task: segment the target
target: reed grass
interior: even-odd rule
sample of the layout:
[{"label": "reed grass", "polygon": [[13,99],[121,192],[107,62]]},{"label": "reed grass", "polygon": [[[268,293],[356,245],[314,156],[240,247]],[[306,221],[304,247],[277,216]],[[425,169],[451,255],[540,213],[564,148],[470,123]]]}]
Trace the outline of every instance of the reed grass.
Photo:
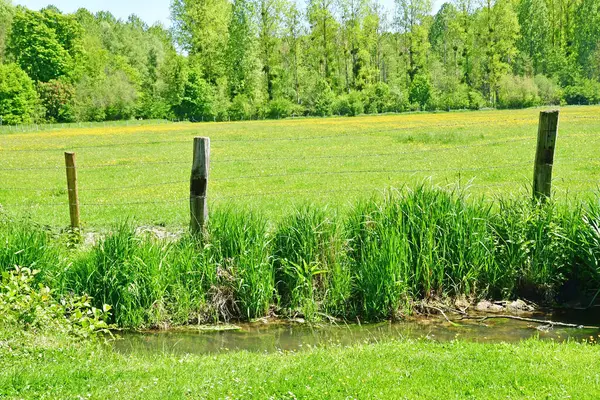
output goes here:
[{"label": "reed grass", "polygon": [[358,202],[351,210],[340,214],[333,209],[311,205],[301,207],[280,220],[270,221],[256,212],[230,207],[219,209],[212,214],[205,234],[200,237],[186,235],[173,239],[160,239],[151,233],[138,234],[130,222],[118,225],[92,245],[69,246],[64,234],[57,234],[25,221],[2,220],[0,224],[0,270],[7,270],[19,265],[39,269],[41,279],[60,293],[91,294],[96,305],[109,304],[114,307],[113,321],[124,328],[238,319],[246,320],[266,316],[273,312],[286,316],[318,319],[328,315],[348,319],[373,321],[395,317],[400,312],[409,311],[412,300],[457,297],[501,299],[525,298],[544,304],[587,304],[597,297],[600,287],[600,204],[598,196],[583,202],[535,204],[526,198],[501,199],[493,202],[425,185],[414,188],[390,191],[385,195]]}]

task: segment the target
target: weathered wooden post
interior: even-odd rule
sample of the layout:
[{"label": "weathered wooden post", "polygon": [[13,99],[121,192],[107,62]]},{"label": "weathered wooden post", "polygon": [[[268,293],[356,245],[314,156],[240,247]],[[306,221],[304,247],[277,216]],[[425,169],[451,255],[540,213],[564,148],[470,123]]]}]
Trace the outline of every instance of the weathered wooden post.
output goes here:
[{"label": "weathered wooden post", "polygon": [[190,229],[193,234],[202,233],[208,220],[207,191],[209,172],[210,139],[206,137],[194,137],[193,163],[190,184],[190,204],[191,224]]},{"label": "weathered wooden post", "polygon": [[75,153],[71,152],[64,152],[65,159],[68,193],[71,228],[76,229],[80,229],[80,217],[78,193],[77,181],[76,162]]},{"label": "weathered wooden post", "polygon": [[557,136],[559,116],[559,110],[554,110],[550,111],[544,111],[540,112],[537,146],[535,160],[533,186],[533,195],[534,201],[544,201],[550,198],[551,194],[552,180],[552,170],[554,158],[554,154]]}]

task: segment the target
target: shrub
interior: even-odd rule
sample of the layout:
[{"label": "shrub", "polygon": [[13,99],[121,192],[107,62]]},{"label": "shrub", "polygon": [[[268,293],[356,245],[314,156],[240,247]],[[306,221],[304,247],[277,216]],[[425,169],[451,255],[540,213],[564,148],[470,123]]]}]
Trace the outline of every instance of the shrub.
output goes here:
[{"label": "shrub", "polygon": [[521,108],[534,106],[539,104],[540,100],[538,94],[538,88],[535,83],[534,80],[528,77],[522,77],[509,75],[505,75],[500,79],[498,91],[498,106],[501,108]]},{"label": "shrub", "polygon": [[378,82],[378,83],[367,86],[362,93],[364,97],[365,112],[370,114],[373,113],[382,113],[390,110],[392,106],[391,91],[389,86],[383,82]]},{"label": "shrub", "polygon": [[333,108],[333,103],[335,100],[335,96],[328,83],[321,79],[318,84],[316,90],[315,96],[313,102],[313,111],[314,115],[323,116],[328,116],[332,114]]},{"label": "shrub", "polygon": [[246,95],[240,94],[235,97],[231,103],[229,110],[229,115],[231,119],[238,120],[247,120],[252,119],[252,117],[256,115],[256,110],[250,99]]},{"label": "shrub", "polygon": [[485,100],[483,96],[479,91],[471,90],[468,93],[469,109],[474,110],[478,110],[484,107],[485,107]]},{"label": "shrub", "polygon": [[448,110],[465,109],[470,108],[469,89],[467,86],[468,85],[460,84],[452,90],[447,91],[443,91],[439,97],[438,104],[439,104],[438,109]]},{"label": "shrub", "polygon": [[346,95],[339,95],[335,100],[332,106],[332,110],[333,114],[338,115],[350,115],[350,108],[351,108],[348,96]]},{"label": "shrub", "polygon": [[548,105],[559,105],[561,100],[562,95],[562,91],[559,85],[551,79],[543,75],[539,74],[535,76],[534,81],[538,89],[539,96],[542,103]]},{"label": "shrub", "polygon": [[407,91],[401,88],[393,85],[390,89],[390,102],[384,111],[387,112],[402,112],[408,110],[410,107],[410,105],[407,94]]},{"label": "shrub", "polygon": [[0,323],[3,329],[13,330],[17,334],[21,334],[25,331],[32,333],[62,333],[82,337],[86,337],[109,328],[107,321],[111,307],[106,304],[100,309],[91,306],[89,297],[85,295],[81,296],[69,296],[59,300],[55,299],[53,290],[41,284],[36,285],[34,278],[38,271],[18,267],[11,271],[2,273],[0,280]]},{"label": "shrub", "polygon": [[134,85],[123,70],[116,70],[108,73],[100,78],[85,76],[79,81],[75,88],[75,92],[73,100],[74,106],[73,111],[77,120],[84,121],[123,120],[129,119],[134,116],[136,109],[137,92]]},{"label": "shrub", "polygon": [[33,82],[29,76],[15,64],[10,64],[4,65],[0,64],[0,116],[4,124],[15,124],[28,123],[32,122],[35,116],[38,102],[38,97]]},{"label": "shrub", "polygon": [[567,104],[574,105],[580,104],[585,105],[600,103],[600,82],[588,79],[580,79],[573,85],[567,86],[564,90],[564,98]]},{"label": "shrub", "polygon": [[339,115],[356,116],[364,112],[364,107],[362,101],[360,92],[353,92],[347,95],[342,95],[337,98],[333,103],[332,110],[334,114]]},{"label": "shrub", "polygon": [[283,98],[277,98],[270,101],[267,105],[265,115],[266,117],[275,119],[284,118],[297,114],[303,114],[303,107],[298,105],[287,99]]},{"label": "shrub", "polygon": [[41,101],[45,109],[45,119],[50,122],[73,122],[75,119],[73,108],[73,98],[75,91],[74,87],[68,82],[61,80],[52,80],[46,83],[42,82],[38,82],[38,90]]},{"label": "shrub", "polygon": [[432,96],[432,92],[433,88],[427,76],[422,74],[419,74],[414,77],[410,87],[409,94],[409,99],[410,103],[419,105],[420,109],[424,109],[430,101]]}]

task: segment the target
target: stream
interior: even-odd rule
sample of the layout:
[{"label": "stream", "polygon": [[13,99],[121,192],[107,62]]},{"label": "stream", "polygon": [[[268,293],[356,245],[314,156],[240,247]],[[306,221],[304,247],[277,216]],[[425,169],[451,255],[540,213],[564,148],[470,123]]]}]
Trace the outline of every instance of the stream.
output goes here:
[{"label": "stream", "polygon": [[[258,322],[234,325],[219,325],[212,327],[189,327],[158,331],[132,332],[119,332],[118,339],[112,342],[114,350],[121,353],[149,354],[156,353],[185,354],[213,354],[228,351],[273,352],[294,351],[330,345],[345,346],[361,343],[373,343],[407,338],[437,341],[441,342],[455,340],[496,343],[501,342],[516,342],[535,337],[544,340],[564,341],[569,340],[586,340],[595,342],[600,339],[600,330],[557,327],[543,328],[535,323],[508,319],[466,320],[455,319],[455,325],[440,317],[423,317],[401,322],[385,322],[374,324],[307,324],[283,322]],[[600,321],[598,313],[572,311],[528,314],[526,316],[540,319],[587,325],[598,325]]]}]

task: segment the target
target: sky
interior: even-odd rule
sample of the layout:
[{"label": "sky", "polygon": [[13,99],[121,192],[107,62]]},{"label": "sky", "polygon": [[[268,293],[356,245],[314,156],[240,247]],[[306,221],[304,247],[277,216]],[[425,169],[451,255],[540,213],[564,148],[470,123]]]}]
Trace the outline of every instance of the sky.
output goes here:
[{"label": "sky", "polygon": [[[169,7],[172,0],[13,0],[13,4],[18,4],[23,5],[31,9],[38,10],[50,4],[54,5],[64,12],[69,13],[73,12],[82,7],[87,8],[90,12],[105,11],[109,11],[118,18],[125,20],[129,15],[133,14],[137,15],[150,26],[156,22],[162,22],[164,26],[169,27],[170,23],[169,17],[170,15]],[[432,0],[434,12],[438,10],[444,0]],[[393,5],[393,0],[382,0],[385,6],[391,8]]]}]

